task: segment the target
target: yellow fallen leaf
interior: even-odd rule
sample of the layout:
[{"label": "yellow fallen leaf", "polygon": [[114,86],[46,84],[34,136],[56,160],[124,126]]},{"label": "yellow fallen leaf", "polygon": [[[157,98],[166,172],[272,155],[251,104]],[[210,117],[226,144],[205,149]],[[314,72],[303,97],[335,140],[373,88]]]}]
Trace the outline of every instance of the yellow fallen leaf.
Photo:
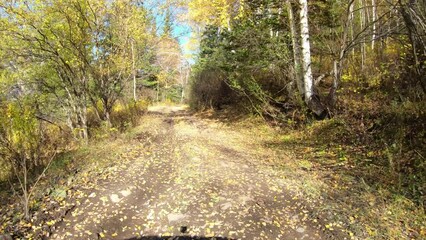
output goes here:
[{"label": "yellow fallen leaf", "polygon": [[52,221],[48,221],[45,223],[49,226],[51,226],[55,224],[57,222],[54,220],[50,220]]},{"label": "yellow fallen leaf", "polygon": [[104,196],[100,198],[101,201],[105,203],[106,202],[108,201],[108,198]]}]

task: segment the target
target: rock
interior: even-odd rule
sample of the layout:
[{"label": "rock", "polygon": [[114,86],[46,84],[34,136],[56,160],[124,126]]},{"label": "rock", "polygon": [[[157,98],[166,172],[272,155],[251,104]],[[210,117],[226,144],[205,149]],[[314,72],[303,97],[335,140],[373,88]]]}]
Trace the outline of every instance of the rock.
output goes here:
[{"label": "rock", "polygon": [[304,233],[305,231],[306,230],[302,227],[299,227],[295,230],[299,233]]},{"label": "rock", "polygon": [[181,234],[182,233],[186,233],[188,229],[187,226],[181,226],[180,229]]}]

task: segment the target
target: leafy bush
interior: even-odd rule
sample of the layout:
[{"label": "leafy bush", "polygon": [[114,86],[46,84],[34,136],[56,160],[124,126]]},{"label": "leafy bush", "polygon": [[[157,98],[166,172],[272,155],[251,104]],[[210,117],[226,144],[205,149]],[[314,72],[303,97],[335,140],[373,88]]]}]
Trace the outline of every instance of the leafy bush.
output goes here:
[{"label": "leafy bush", "polygon": [[112,126],[116,128],[121,131],[123,131],[129,127],[137,125],[138,122],[142,114],[146,112],[149,103],[145,100],[140,100],[135,102],[133,101],[125,103],[120,103],[115,105],[111,114],[111,120]]},{"label": "leafy bush", "polygon": [[[44,172],[48,167],[53,158],[56,153],[56,149],[55,144],[48,135],[48,131],[55,131],[52,129],[48,130],[48,127],[36,118],[35,111],[36,107],[34,103],[27,100],[6,103],[0,106],[0,156],[2,168],[7,168],[14,174],[8,177],[15,177],[19,185],[19,189],[22,193],[23,207],[26,219],[29,219],[29,203],[34,189]],[[36,170],[42,168],[43,172],[36,178]],[[57,135],[57,132],[52,133]]]},{"label": "leafy bush", "polygon": [[[0,122],[0,142],[1,146],[0,151],[1,156],[13,167],[20,171],[22,167],[31,168],[35,167],[41,164],[40,159],[42,158],[41,145],[41,141],[43,138],[43,131],[38,121],[34,116],[34,112],[32,106],[27,105],[16,102],[12,102],[1,107]],[[25,161],[25,165],[22,165],[23,161]]]},{"label": "leafy bush", "polygon": [[[112,110],[110,117],[110,123],[101,120],[97,117],[95,109],[91,108],[88,109],[88,124],[90,128],[90,135],[95,138],[103,138],[113,136],[118,132],[122,132],[131,127],[137,125],[141,115],[145,113],[149,104],[147,100],[143,99],[136,102],[132,100],[128,102],[119,102],[115,104]],[[102,107],[98,106],[100,111],[102,111]]]}]

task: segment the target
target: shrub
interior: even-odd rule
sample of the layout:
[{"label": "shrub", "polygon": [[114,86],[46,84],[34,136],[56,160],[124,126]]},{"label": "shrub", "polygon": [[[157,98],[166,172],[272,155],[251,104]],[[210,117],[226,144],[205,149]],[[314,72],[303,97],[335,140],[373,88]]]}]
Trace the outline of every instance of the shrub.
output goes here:
[{"label": "shrub", "polygon": [[140,100],[135,102],[133,101],[125,103],[119,103],[115,105],[111,114],[111,120],[112,126],[116,128],[121,131],[123,131],[129,127],[137,125],[138,122],[142,114],[146,112],[149,103],[145,100]]},{"label": "shrub", "polygon": [[[149,104],[149,103],[146,99],[142,99],[137,101],[136,102],[132,100],[128,102],[117,102],[114,106],[111,113],[110,118],[110,123],[101,120],[97,117],[95,109],[91,107],[88,110],[88,125],[90,128],[90,136],[96,138],[103,138],[113,136],[118,132],[122,132],[129,128],[129,127],[137,125],[141,115],[145,113]],[[102,107],[98,106],[98,110],[103,111]]]},{"label": "shrub", "polygon": [[[29,219],[29,203],[36,185],[52,160],[56,152],[56,149],[47,134],[48,131],[46,126],[36,118],[35,112],[36,106],[27,100],[5,103],[0,106],[0,155],[2,161],[3,168],[9,168],[19,183],[19,188],[22,193],[22,199],[25,218]],[[36,170],[42,168],[43,172],[36,178],[34,178]]]}]

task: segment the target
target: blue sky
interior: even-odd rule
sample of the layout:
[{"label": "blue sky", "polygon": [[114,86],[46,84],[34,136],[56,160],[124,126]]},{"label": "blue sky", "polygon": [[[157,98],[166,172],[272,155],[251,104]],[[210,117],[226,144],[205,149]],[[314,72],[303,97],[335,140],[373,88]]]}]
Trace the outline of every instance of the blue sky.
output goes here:
[{"label": "blue sky", "polygon": [[[183,9],[179,9],[172,6],[168,8],[172,15],[172,34],[174,38],[178,41],[185,56],[193,53],[188,51],[185,46],[188,42],[191,36],[192,29],[188,24],[182,21],[177,21],[177,14],[185,14]],[[166,4],[165,0],[149,0],[144,3],[147,9],[152,12],[153,15],[156,22],[157,30],[157,34],[161,34],[163,31],[164,23],[166,8]],[[191,63],[195,61],[191,58],[187,60]]]}]

